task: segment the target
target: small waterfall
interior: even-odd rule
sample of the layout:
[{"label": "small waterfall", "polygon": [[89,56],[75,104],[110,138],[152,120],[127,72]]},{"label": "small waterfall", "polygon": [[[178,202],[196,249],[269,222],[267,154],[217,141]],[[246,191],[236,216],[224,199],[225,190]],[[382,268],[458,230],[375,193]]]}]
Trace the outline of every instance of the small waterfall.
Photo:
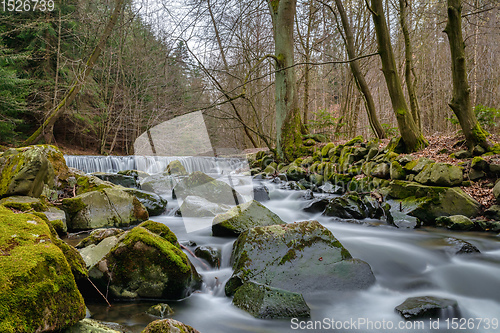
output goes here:
[{"label": "small waterfall", "polygon": [[75,168],[87,173],[100,172],[115,173],[119,171],[130,170],[137,170],[153,174],[163,172],[170,162],[177,160],[185,167],[187,172],[201,171],[205,173],[228,174],[246,165],[246,160],[237,158],[200,157],[174,156],[86,156],[64,155],[68,167]]}]

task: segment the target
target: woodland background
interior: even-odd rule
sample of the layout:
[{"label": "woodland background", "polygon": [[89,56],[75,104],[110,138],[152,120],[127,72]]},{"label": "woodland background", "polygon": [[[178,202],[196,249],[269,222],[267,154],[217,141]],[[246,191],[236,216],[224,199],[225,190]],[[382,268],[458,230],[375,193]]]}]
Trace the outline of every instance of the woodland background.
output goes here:
[{"label": "woodland background", "polygon": [[[243,149],[273,145],[275,133],[274,63],[262,57],[273,53],[274,45],[271,18],[266,0],[199,0],[177,1],[160,0],[156,1],[128,1],[100,57],[76,99],[54,125],[54,138],[58,145],[80,147],[90,152],[102,154],[133,154],[133,141],[149,128],[180,115],[199,110],[203,110],[213,147]],[[15,13],[0,10],[0,144],[15,145],[28,137],[44,120],[77,77],[96,44],[112,11],[113,1],[99,0],[60,0],[52,12]],[[363,100],[347,63],[338,63],[348,59],[338,18],[332,1],[298,0],[295,24],[295,57],[300,108],[310,133],[322,133],[332,140],[362,135],[366,138],[374,136],[370,129]],[[446,1],[438,0],[427,1],[407,0],[407,19],[413,51],[413,79],[420,105],[423,133],[427,136],[456,134],[459,128],[448,104],[452,93],[450,50],[444,29],[447,20]],[[498,0],[463,0],[463,27],[472,104],[481,125],[493,135],[500,132],[500,7]],[[374,98],[379,119],[389,136],[397,135],[398,131],[378,56],[373,23],[364,0],[344,0],[344,4],[355,38],[356,52]],[[384,4],[399,72],[404,83],[404,40],[399,21],[399,2],[392,0],[381,0]],[[243,88],[246,95],[237,99]]]}]

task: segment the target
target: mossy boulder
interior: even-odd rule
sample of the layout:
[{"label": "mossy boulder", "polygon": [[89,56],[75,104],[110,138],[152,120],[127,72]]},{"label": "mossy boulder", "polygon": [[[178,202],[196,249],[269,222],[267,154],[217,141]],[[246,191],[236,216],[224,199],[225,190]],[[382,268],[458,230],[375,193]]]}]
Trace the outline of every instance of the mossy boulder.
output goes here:
[{"label": "mossy boulder", "polygon": [[234,293],[233,304],[239,308],[248,312],[256,318],[264,319],[291,318],[310,317],[310,310],[301,294],[253,282],[246,282]]},{"label": "mossy boulder", "polygon": [[45,187],[49,189],[57,189],[68,176],[68,169],[62,154],[56,147],[48,145],[40,145],[14,149],[8,149],[0,155],[0,198],[5,196],[20,195],[39,197],[42,193]]},{"label": "mossy boulder", "polygon": [[85,305],[82,297],[77,288],[71,268],[62,250],[54,243],[55,239],[48,226],[42,219],[30,214],[15,214],[7,208],[0,206],[0,272],[0,332],[42,332],[63,329],[72,325],[85,317]]},{"label": "mossy boulder", "polygon": [[167,175],[159,173],[160,174],[155,174],[142,179],[141,184],[141,189],[148,192],[152,192],[156,194],[161,195],[170,194],[176,183],[175,177],[171,175]]},{"label": "mossy boulder", "polygon": [[384,162],[374,166],[373,166],[370,172],[370,176],[379,178],[384,179],[388,179],[390,176],[390,165]]},{"label": "mossy boulder", "polygon": [[428,225],[434,225],[435,219],[441,216],[463,215],[469,217],[474,217],[479,214],[480,204],[467,194],[457,187],[450,188],[446,187],[428,186],[413,182],[394,180],[387,187],[380,190],[381,193],[386,194],[395,199],[402,199],[401,205],[408,214],[417,218]]},{"label": "mossy boulder", "polygon": [[146,172],[138,170],[121,170],[123,171],[118,171],[117,174],[129,176],[131,176],[137,179],[143,179],[151,175]]},{"label": "mossy boulder", "polygon": [[185,168],[181,163],[181,162],[177,160],[173,160],[175,161],[170,162],[166,168],[164,172],[167,175],[183,176],[187,176],[189,174],[188,173]]},{"label": "mossy boulder", "polygon": [[125,227],[148,219],[148,213],[146,209],[137,198],[123,191],[116,188],[105,188],[101,190],[85,193],[72,198],[67,198],[62,201],[62,207],[69,217],[67,224],[69,230],[85,230],[106,227]]},{"label": "mossy boulder", "polygon": [[415,177],[415,181],[425,185],[447,186],[448,187],[461,185],[463,178],[463,173],[460,167],[444,163],[432,163],[426,165],[419,174]]},{"label": "mossy boulder", "polygon": [[253,200],[232,208],[225,213],[217,215],[212,222],[212,232],[214,236],[237,236],[246,230],[259,226],[267,226],[285,223],[274,213],[258,202],[258,201]]},{"label": "mossy boulder", "polygon": [[170,315],[174,314],[174,311],[168,304],[164,303],[160,303],[150,307],[146,312],[148,314],[157,317],[161,318],[165,318]]},{"label": "mossy boulder", "polygon": [[329,152],[330,150],[335,148],[335,144],[331,142],[322,147],[321,152],[321,156],[324,157],[329,157]]},{"label": "mossy boulder", "polygon": [[197,196],[187,196],[183,201],[179,209],[176,213],[176,215],[186,217],[213,217],[224,212],[228,211],[231,207],[227,205],[223,204],[214,203],[209,201],[204,198]]},{"label": "mossy boulder", "polygon": [[456,300],[440,298],[431,296],[422,296],[416,297],[409,298],[395,308],[396,312],[400,314],[405,320],[412,320],[422,318],[428,319],[429,318],[441,318],[443,313],[444,312],[450,315],[450,317],[459,318],[461,317],[457,302]]},{"label": "mossy boulder", "polygon": [[417,174],[421,172],[424,168],[426,166],[429,164],[435,163],[435,161],[427,158],[425,157],[420,157],[422,158],[412,160],[405,165],[404,168],[408,173]]},{"label": "mossy boulder", "polygon": [[390,178],[394,180],[404,180],[406,177],[406,173],[400,163],[396,161],[394,161],[391,163],[390,170]]},{"label": "mossy boulder", "polygon": [[184,199],[189,196],[196,196],[201,197],[211,202],[220,204],[235,205],[244,202],[244,201],[240,194],[223,181],[217,180],[199,171],[197,171],[192,173],[187,177],[181,180],[174,188],[172,192],[175,197]]},{"label": "mossy boulder", "polygon": [[122,190],[136,197],[139,201],[146,209],[148,212],[149,216],[157,216],[163,214],[165,211],[168,203],[166,199],[154,193],[132,188],[122,188]]},{"label": "mossy boulder", "polygon": [[465,231],[474,229],[474,222],[469,218],[465,216],[461,215],[455,215],[451,216],[441,216],[436,219],[436,226],[440,227],[444,227],[451,230],[461,230]]},{"label": "mossy boulder", "polygon": [[93,173],[92,175],[104,181],[105,181],[128,188],[139,188],[140,186],[138,182],[138,178],[134,176],[129,176],[120,174],[112,173],[96,172],[98,173]]},{"label": "mossy boulder", "polygon": [[151,221],[147,221],[127,232],[105,257],[89,270],[89,276],[100,289],[106,291],[109,285],[109,293],[112,299],[179,299],[187,296],[200,285],[201,279],[186,255],[182,251],[175,235],[163,224]]},{"label": "mossy boulder", "polygon": [[291,164],[287,170],[286,171],[286,175],[289,180],[297,181],[305,178],[307,173],[306,169],[303,168],[295,164]]},{"label": "mossy boulder", "polygon": [[497,201],[498,202],[500,203],[500,181],[497,181],[496,185],[494,187],[492,193],[493,191],[493,194]]},{"label": "mossy boulder", "polygon": [[162,319],[164,320],[159,320],[151,322],[141,333],[200,333],[199,331],[183,323],[173,319]]},{"label": "mossy boulder", "polygon": [[364,289],[372,285],[375,279],[369,265],[363,261],[352,258],[350,254],[334,236],[331,232],[316,221],[306,221],[297,223],[252,228],[242,233],[234,244],[231,259],[234,272],[225,287],[226,295],[232,295],[244,282],[251,281],[294,292],[307,293],[328,290],[341,290]]},{"label": "mossy boulder", "polygon": [[357,144],[361,144],[365,141],[364,140],[363,136],[359,135],[345,143],[345,146],[352,146]]}]

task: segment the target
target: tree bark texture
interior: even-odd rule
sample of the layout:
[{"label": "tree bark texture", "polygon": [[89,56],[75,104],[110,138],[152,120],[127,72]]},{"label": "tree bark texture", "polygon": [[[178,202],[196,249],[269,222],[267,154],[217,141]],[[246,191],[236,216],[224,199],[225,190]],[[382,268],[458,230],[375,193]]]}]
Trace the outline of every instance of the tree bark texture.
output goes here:
[{"label": "tree bark texture", "polygon": [[401,137],[404,142],[408,152],[418,151],[428,145],[412,115],[411,111],[406,101],[403,90],[401,80],[398,74],[395,60],[383,7],[382,1],[378,0],[372,0],[370,9],[372,13],[373,20],[377,37],[378,48],[382,64],[382,69],[391,100],[393,110],[395,113]]},{"label": "tree bark texture", "polygon": [[465,45],[462,33],[462,22],[461,15],[462,9],[461,0],[448,0],[448,21],[444,31],[447,34],[450,46],[452,69],[453,93],[452,99],[449,105],[457,117],[466,139],[467,145],[471,150],[476,144],[489,149],[489,143],[487,139],[488,133],[481,128],[473,111],[471,101],[469,84],[467,79],[467,75],[465,53]]},{"label": "tree bark texture", "polygon": [[53,127],[58,118],[61,116],[65,109],[65,107],[70,105],[78,94],[98,59],[108,39],[111,34],[123,7],[124,0],[115,0],[115,7],[111,16],[100,38],[98,43],[86,63],[85,67],[80,75],[76,79],[69,90],[58,105],[52,110],[44,122],[23,144],[24,145],[36,144],[41,138],[45,137],[50,140],[52,137]]},{"label": "tree bark texture", "polygon": [[293,66],[294,64],[294,20],[296,9],[296,0],[268,0],[270,10],[272,18],[274,35],[276,64],[275,84],[276,90],[275,94],[276,110],[276,134],[277,138],[276,151],[279,158],[291,161],[298,153],[302,145],[301,132],[301,116],[299,112],[295,70]]},{"label": "tree bark texture", "polygon": [[[369,123],[373,131],[377,138],[381,139],[385,138],[385,133],[377,117],[375,104],[371,92],[363,74],[358,60],[354,60],[349,63],[350,67],[358,88],[361,92],[364,99]],[[335,0],[336,5],[340,15],[345,37],[345,43],[347,52],[350,60],[356,58],[354,37],[346,12],[341,0]]]}]

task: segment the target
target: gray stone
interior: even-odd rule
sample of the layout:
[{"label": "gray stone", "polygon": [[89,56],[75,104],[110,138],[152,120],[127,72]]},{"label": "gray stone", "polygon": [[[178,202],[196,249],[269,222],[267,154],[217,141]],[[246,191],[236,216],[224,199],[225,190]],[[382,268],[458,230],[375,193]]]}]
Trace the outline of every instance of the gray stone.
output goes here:
[{"label": "gray stone", "polygon": [[310,310],[301,294],[288,291],[253,282],[245,282],[236,292],[232,301],[234,305],[248,312],[256,318],[265,319],[288,318],[310,317]]},{"label": "gray stone", "polygon": [[163,214],[165,211],[168,203],[166,199],[154,193],[149,192],[137,189],[127,188],[123,188],[122,190],[136,197],[143,205],[147,209],[149,216],[155,216]]},{"label": "gray stone", "polygon": [[257,201],[254,200],[234,207],[225,213],[217,215],[212,222],[212,232],[214,236],[237,236],[246,230],[258,226],[267,226],[279,224],[283,224],[284,223],[279,217]]},{"label": "gray stone", "polygon": [[376,281],[370,267],[366,262],[352,258],[350,254],[334,236],[331,232],[316,221],[306,221],[295,223],[253,228],[242,233],[234,244],[231,259],[234,272],[225,287],[226,295],[232,295],[244,282],[251,281],[294,292],[306,293],[330,290],[356,290],[368,288]]},{"label": "gray stone", "polygon": [[69,230],[83,230],[100,228],[105,227],[125,227],[148,219],[148,214],[146,208],[133,196],[125,192],[115,188],[106,188],[99,191],[94,191],[85,193],[72,198],[63,199],[63,208],[69,217],[67,224]]},{"label": "gray stone", "polygon": [[119,241],[118,237],[114,236],[106,238],[98,243],[97,245],[91,244],[79,250],[79,252],[86,264],[86,268],[90,268],[94,266],[106,256],[111,250]]},{"label": "gray stone", "polygon": [[145,178],[141,182],[141,189],[148,192],[152,192],[161,195],[170,194],[176,183],[175,177],[170,175],[166,175],[159,173],[161,174],[155,174]]},{"label": "gray stone", "polygon": [[498,202],[500,203],[500,180],[496,182],[496,184],[493,189],[493,194],[497,201]]},{"label": "gray stone", "polygon": [[386,163],[380,163],[371,169],[370,175],[374,177],[385,179],[388,179],[390,176],[390,168],[388,164]]},{"label": "gray stone", "polygon": [[435,161],[424,157],[423,157],[416,160],[413,160],[407,163],[404,167],[404,168],[407,172],[417,174],[421,172],[424,168],[426,166],[429,164],[435,163]]},{"label": "gray stone", "polygon": [[165,175],[186,176],[188,174],[185,168],[181,163],[181,162],[177,160],[173,160],[175,161],[170,162],[166,168],[164,172]]},{"label": "gray stone", "polygon": [[461,150],[454,153],[454,154],[457,159],[466,159],[472,157],[472,155],[469,151],[465,150]]},{"label": "gray stone", "polygon": [[483,171],[475,169],[471,169],[471,170],[469,173],[469,178],[471,181],[475,181],[480,179],[486,177],[486,173]]},{"label": "gray stone", "polygon": [[500,205],[492,205],[485,211],[484,215],[495,220],[499,220],[500,222]]},{"label": "gray stone", "polygon": [[186,217],[213,217],[224,212],[228,211],[231,207],[227,205],[215,203],[209,201],[204,198],[196,196],[187,196],[183,201],[179,209],[176,213],[176,215]]},{"label": "gray stone", "polygon": [[[452,317],[457,318],[461,317],[457,302],[456,300],[440,298],[431,296],[424,296],[420,297],[415,297],[409,298],[395,308],[396,311],[407,320],[412,320],[420,318],[440,318],[444,313],[448,313]],[[442,310],[453,310],[445,312]]]},{"label": "gray stone", "polygon": [[446,252],[452,255],[466,254],[473,253],[480,253],[480,251],[477,247],[470,243],[466,241],[459,239],[450,237],[443,240],[446,244],[445,248],[445,252]]},{"label": "gray stone", "polygon": [[119,185],[128,188],[139,188],[139,184],[137,180],[137,177],[118,174],[112,173],[107,173],[99,172],[97,173],[93,173],[92,175],[104,181],[107,181],[116,185]]},{"label": "gray stone", "polygon": [[404,180],[406,177],[406,173],[401,165],[397,161],[393,161],[391,164],[390,169],[390,178],[394,180]]},{"label": "gray stone", "polygon": [[474,229],[474,222],[469,218],[465,216],[461,215],[453,215],[451,216],[446,216],[438,217],[436,220],[436,226],[442,227],[446,227],[447,229],[454,230],[470,230]]},{"label": "gray stone", "polygon": [[457,166],[452,165],[443,163],[434,163],[426,165],[420,173],[415,177],[415,181],[425,185],[429,185],[444,186],[448,187],[461,185],[463,178],[463,173],[461,168]]},{"label": "gray stone", "polygon": [[212,267],[216,268],[220,268],[221,262],[221,251],[218,249],[213,247],[207,246],[199,246],[195,249],[194,253],[196,256],[207,261]]}]

